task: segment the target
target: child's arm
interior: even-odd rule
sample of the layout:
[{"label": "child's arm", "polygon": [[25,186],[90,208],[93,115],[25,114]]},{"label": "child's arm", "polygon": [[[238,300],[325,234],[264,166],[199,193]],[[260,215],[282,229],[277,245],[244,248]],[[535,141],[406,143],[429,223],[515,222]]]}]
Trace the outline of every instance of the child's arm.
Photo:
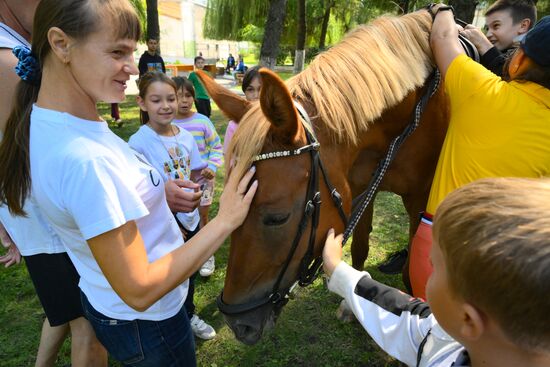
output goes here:
[{"label": "child's arm", "polygon": [[223,163],[223,147],[221,143],[221,140],[214,127],[210,120],[207,120],[206,126],[205,137],[205,141],[206,149],[208,153],[207,164],[208,164],[207,169],[211,170],[214,176],[219,166],[220,167]]},{"label": "child's arm", "polygon": [[332,229],[327,238],[323,255],[325,272],[330,276],[329,289],[344,298],[363,327],[382,349],[395,358],[409,365],[416,366],[419,347],[431,328],[437,323],[427,304],[400,291],[382,284],[372,279],[367,272],[360,272],[341,261],[341,235],[335,238]]}]

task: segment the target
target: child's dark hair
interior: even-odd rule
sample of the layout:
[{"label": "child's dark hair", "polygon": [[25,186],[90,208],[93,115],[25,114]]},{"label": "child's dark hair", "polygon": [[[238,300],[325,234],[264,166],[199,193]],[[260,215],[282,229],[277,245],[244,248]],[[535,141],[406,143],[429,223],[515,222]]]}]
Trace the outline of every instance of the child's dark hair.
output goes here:
[{"label": "child's dark hair", "polygon": [[243,77],[242,84],[242,91],[245,92],[246,90],[255,78],[260,77],[259,71],[260,67],[261,66],[255,66],[250,68],[249,68],[246,72]]},{"label": "child's dark hair", "polygon": [[[128,1],[112,0],[93,1],[89,0],[43,0],[38,3],[34,19],[32,39],[32,54],[42,69],[46,58],[52,52],[48,39],[48,33],[51,28],[57,27],[74,39],[81,41],[85,40],[89,35],[98,30],[102,24],[103,19],[116,17],[116,21],[110,21],[113,25],[115,38],[139,40],[141,33],[139,19],[135,10]],[[33,83],[22,81],[18,83],[14,99],[15,103],[6,124],[5,135],[0,146],[0,203],[7,204],[11,213],[17,215],[25,215],[23,207],[31,188],[30,161],[29,153],[30,123],[30,117],[33,105],[36,101],[40,87],[41,79]]]},{"label": "child's dark hair", "polygon": [[171,79],[175,82],[176,86],[176,91],[185,90],[190,93],[193,97],[194,100],[195,98],[195,90],[193,85],[191,81],[184,77],[181,77],[177,76],[179,77],[174,77]]},{"label": "child's dark hair", "polygon": [[197,62],[197,61],[202,60],[204,61],[205,59],[201,56],[196,56],[194,59],[194,64],[198,63]]},{"label": "child's dark hair", "polygon": [[487,16],[498,11],[508,10],[513,21],[513,24],[517,24],[524,19],[528,18],[531,22],[529,28],[530,29],[535,25],[537,17],[537,11],[536,6],[534,1],[530,0],[498,0],[489,7],[485,14]]},{"label": "child's dark hair", "polygon": [[[156,82],[160,82],[168,84],[173,87],[175,92],[177,92],[177,87],[175,82],[171,78],[167,76],[163,73],[158,71],[152,71],[145,74],[140,78],[138,87],[139,89],[139,95],[144,101],[149,87],[152,83]],[[146,124],[150,120],[147,112],[140,109],[140,121],[142,125]]]}]

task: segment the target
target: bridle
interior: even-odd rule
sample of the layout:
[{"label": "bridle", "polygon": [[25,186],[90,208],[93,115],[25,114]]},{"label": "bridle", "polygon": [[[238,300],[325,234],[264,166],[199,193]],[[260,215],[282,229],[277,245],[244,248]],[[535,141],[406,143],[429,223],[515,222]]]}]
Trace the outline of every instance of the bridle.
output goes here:
[{"label": "bridle", "polygon": [[[218,307],[223,314],[230,315],[243,313],[263,306],[270,303],[277,308],[283,307],[288,301],[290,292],[296,285],[307,286],[315,280],[322,264],[322,256],[314,257],[314,248],[316,240],[316,234],[319,223],[321,199],[321,194],[319,190],[320,171],[330,194],[331,198],[345,226],[347,222],[347,218],[343,210],[341,196],[332,184],[329,179],[319,153],[320,145],[315,135],[308,115],[299,103],[294,102],[300,116],[300,120],[305,131],[307,144],[297,149],[272,152],[260,154],[254,158],[254,162],[298,155],[309,153],[311,157],[311,172],[308,183],[306,195],[306,203],[297,231],[286,259],[269,296],[253,301],[241,304],[227,304],[223,302],[223,289],[217,300]],[[311,224],[307,250],[300,262],[298,281],[286,289],[280,289],[281,283],[292,260],[310,220]]]}]

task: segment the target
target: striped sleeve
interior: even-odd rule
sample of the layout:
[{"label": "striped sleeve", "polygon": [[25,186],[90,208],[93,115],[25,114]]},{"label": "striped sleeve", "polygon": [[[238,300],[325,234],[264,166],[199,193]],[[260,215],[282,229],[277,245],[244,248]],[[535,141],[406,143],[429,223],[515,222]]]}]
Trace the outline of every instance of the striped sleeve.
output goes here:
[{"label": "striped sleeve", "polygon": [[205,144],[207,155],[206,162],[207,160],[208,168],[215,172],[223,163],[223,147],[221,143],[221,139],[217,133],[215,127],[209,119],[205,117],[204,120],[206,128],[205,131]]}]

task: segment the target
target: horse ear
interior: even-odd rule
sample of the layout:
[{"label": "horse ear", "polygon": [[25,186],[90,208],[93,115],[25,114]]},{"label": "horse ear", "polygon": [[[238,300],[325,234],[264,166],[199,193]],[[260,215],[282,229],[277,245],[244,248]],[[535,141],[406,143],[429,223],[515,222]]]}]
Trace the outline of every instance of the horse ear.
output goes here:
[{"label": "horse ear", "polygon": [[260,103],[262,111],[272,125],[274,133],[285,141],[291,142],[295,140],[300,130],[299,118],[289,91],[284,82],[275,72],[265,68],[259,70],[262,80],[262,86],[260,94]]},{"label": "horse ear", "polygon": [[244,115],[251,107],[251,103],[245,99],[232,92],[228,89],[215,82],[208,74],[201,70],[197,70],[196,73],[209,94],[220,109],[228,118],[238,123]]}]

